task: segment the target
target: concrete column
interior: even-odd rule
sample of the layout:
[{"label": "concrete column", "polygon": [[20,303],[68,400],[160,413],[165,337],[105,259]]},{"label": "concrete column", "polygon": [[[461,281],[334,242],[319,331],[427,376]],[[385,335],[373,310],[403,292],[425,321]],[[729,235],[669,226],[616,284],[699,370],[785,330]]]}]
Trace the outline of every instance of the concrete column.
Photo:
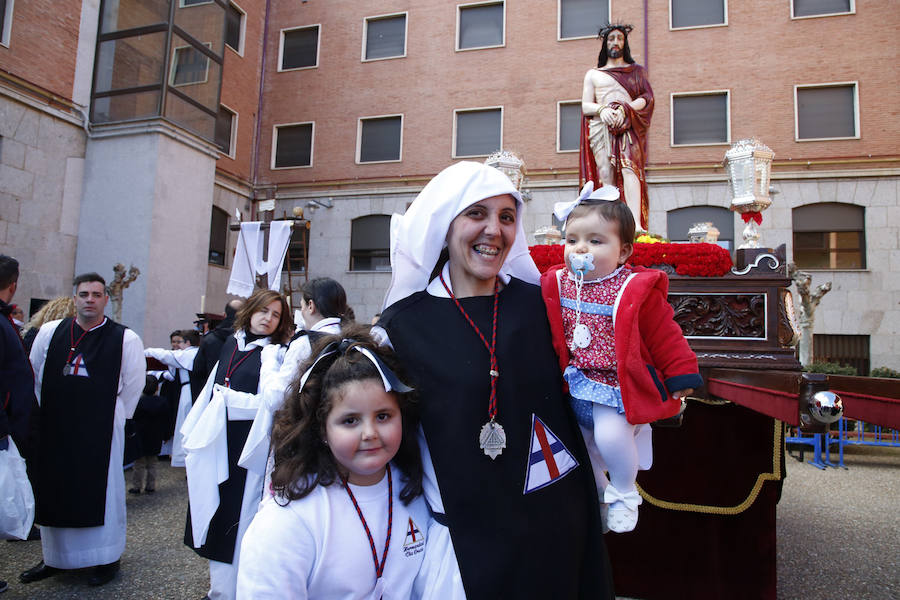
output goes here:
[{"label": "concrete column", "polygon": [[146,345],[167,345],[170,330],[190,327],[206,289],[208,262],[209,226],[213,194],[216,153],[211,145],[163,121],[150,121],[137,124],[122,124],[96,127],[86,149],[84,183],[75,266],[76,274],[95,270],[110,281],[115,263],[138,267],[142,274],[123,293],[122,322],[140,334]]}]

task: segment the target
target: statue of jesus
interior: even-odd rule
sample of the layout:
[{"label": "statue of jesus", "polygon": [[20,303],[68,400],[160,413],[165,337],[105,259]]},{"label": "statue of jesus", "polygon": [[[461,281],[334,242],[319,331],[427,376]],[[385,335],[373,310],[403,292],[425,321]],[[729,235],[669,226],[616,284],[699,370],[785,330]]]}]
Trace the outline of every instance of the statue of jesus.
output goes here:
[{"label": "statue of jesus", "polygon": [[583,118],[581,135],[579,171],[582,184],[589,180],[594,181],[596,187],[613,185],[619,188],[640,229],[648,230],[648,203],[645,170],[647,159],[647,136],[654,105],[654,96],[644,67],[634,62],[628,42],[628,33],[633,29],[631,25],[611,24],[602,28],[597,36],[603,39],[597,67],[587,71],[584,79],[582,103]]}]

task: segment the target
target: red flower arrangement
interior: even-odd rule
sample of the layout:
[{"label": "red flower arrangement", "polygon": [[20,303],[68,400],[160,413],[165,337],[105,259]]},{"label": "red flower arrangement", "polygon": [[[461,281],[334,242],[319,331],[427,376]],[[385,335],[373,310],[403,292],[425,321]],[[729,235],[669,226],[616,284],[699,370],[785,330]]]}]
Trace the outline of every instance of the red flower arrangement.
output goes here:
[{"label": "red flower arrangement", "polygon": [[[681,244],[663,243],[635,243],[633,253],[628,262],[633,265],[651,267],[664,264],[673,265],[676,273],[683,276],[702,277],[716,277],[726,275],[731,269],[733,265],[729,251],[715,244],[705,243],[685,243]],[[530,253],[540,272],[544,272],[551,267],[563,263],[563,245],[536,245],[530,247]]]}]

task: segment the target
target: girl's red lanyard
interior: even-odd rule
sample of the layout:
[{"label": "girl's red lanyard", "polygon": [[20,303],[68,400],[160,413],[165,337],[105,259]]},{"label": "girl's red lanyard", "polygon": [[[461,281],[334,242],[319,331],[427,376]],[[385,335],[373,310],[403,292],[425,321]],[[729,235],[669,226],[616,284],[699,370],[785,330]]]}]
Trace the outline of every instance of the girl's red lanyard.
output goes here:
[{"label": "girl's red lanyard", "polygon": [[90,330],[83,330],[83,332],[76,342],[74,336],[74,331],[75,319],[71,320],[70,333],[70,350],[65,364],[71,364],[78,345],[79,345],[85,336]]},{"label": "girl's red lanyard", "polygon": [[492,339],[490,344],[447,285],[441,273],[440,280],[445,289],[459,310],[484,344],[489,353],[490,359],[490,367],[491,389],[489,402],[488,421],[481,429],[479,436],[480,446],[487,456],[494,459],[499,455],[506,446],[506,435],[502,426],[495,421],[498,413],[496,391],[496,384],[499,373],[496,355],[496,341],[498,305],[500,284],[499,279],[495,279],[495,285],[492,322]]},{"label": "girl's red lanyard", "polygon": [[226,369],[224,384],[226,388],[230,388],[230,381],[231,377],[244,360],[246,360],[253,352],[259,348],[259,346],[254,346],[251,350],[246,352],[243,357],[240,358],[236,364],[233,364],[234,359],[237,349],[237,343],[236,343]]},{"label": "girl's red lanyard", "polygon": [[392,533],[392,477],[390,465],[387,465],[388,492],[388,514],[387,533],[384,548],[380,564],[378,558],[377,551],[374,540],[365,518],[352,492],[346,479],[342,479],[342,484],[352,502],[367,535],[371,550],[376,574],[376,587],[378,586],[384,570],[388,550]]}]

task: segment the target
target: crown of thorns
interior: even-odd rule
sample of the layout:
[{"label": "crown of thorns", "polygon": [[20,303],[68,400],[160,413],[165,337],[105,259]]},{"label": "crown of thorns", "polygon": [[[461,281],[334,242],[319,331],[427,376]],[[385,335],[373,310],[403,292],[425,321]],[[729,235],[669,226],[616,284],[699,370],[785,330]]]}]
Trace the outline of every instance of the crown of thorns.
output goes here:
[{"label": "crown of thorns", "polygon": [[615,30],[619,30],[624,32],[626,36],[633,30],[633,26],[629,24],[619,23],[610,23],[600,28],[598,35],[599,38],[604,38],[608,36],[611,32]]}]

